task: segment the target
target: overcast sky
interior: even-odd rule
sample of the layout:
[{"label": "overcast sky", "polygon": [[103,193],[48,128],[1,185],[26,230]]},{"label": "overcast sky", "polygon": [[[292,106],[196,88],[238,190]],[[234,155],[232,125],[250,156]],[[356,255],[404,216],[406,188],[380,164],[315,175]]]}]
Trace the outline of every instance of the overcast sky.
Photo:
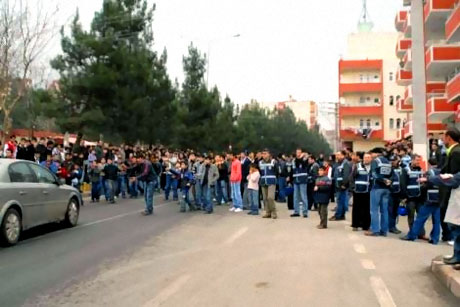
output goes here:
[{"label": "overcast sky", "polygon": [[[227,92],[236,103],[243,104],[253,99],[265,102],[274,102],[286,100],[291,95],[298,100],[337,101],[337,74],[338,60],[345,51],[347,35],[356,30],[362,6],[362,0],[158,0],[149,2],[157,4],[154,20],[155,49],[161,51],[166,46],[168,53],[168,70],[172,79],[177,78],[181,82],[183,78],[182,69],[182,57],[187,51],[187,47],[192,40],[205,54],[210,47],[210,68],[209,83],[218,86],[224,96]],[[368,10],[375,27],[374,31],[394,31],[394,19],[398,10],[402,8],[402,0],[368,0]],[[60,2],[62,23],[68,20],[78,6],[83,24],[88,28],[95,11],[101,8],[102,0],[55,0]],[[59,52],[57,37],[52,53]],[[231,38],[237,34],[241,34],[240,38]]]}]

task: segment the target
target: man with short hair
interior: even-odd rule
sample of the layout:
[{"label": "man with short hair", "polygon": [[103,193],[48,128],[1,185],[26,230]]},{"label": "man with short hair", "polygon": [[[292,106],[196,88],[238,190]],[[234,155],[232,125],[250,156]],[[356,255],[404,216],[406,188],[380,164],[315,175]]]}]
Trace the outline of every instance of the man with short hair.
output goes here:
[{"label": "man with short hair", "polygon": [[232,153],[229,154],[231,161],[232,159],[231,166],[230,180],[232,199],[233,203],[233,207],[228,210],[234,212],[239,212],[243,211],[242,206],[243,206],[242,201],[241,191],[242,169],[240,160]]},{"label": "man with short hair", "polygon": [[152,215],[154,210],[154,191],[155,181],[157,180],[157,176],[151,162],[147,159],[145,157],[143,154],[139,154],[138,160],[137,161],[139,165],[140,165],[142,169],[141,174],[137,176],[137,180],[144,182],[144,190],[145,206],[146,204],[145,210],[141,214],[145,216]]},{"label": "man with short hair", "polygon": [[266,212],[263,218],[268,218],[277,219],[277,213],[275,201],[274,202],[275,196],[277,177],[277,164],[275,160],[271,158],[269,150],[265,149],[262,155],[263,159],[259,162],[260,176],[260,184],[262,192],[264,207]]},{"label": "man with short hair", "polygon": [[111,157],[110,156],[107,160],[107,164],[104,168],[103,171],[108,190],[107,193],[108,199],[107,199],[111,204],[115,204],[115,195],[117,187],[116,184],[117,184],[118,172],[118,168],[114,163],[113,165],[113,161]]},{"label": "man with short hair", "polygon": [[306,219],[308,216],[308,212],[309,208],[308,203],[307,191],[308,171],[307,172],[308,163],[306,154],[300,148],[296,150],[296,157],[293,162],[292,167],[293,186],[294,190],[293,203],[294,211],[291,217],[300,217],[300,203],[302,203],[303,209],[303,215]]},{"label": "man with short hair", "polygon": [[352,223],[352,227],[354,231],[358,231],[358,228],[362,228],[365,232],[369,229],[371,220],[370,217],[370,201],[371,167],[372,158],[370,153],[364,153],[362,162],[357,162],[355,168],[354,166],[352,174],[353,194]]},{"label": "man with short hair", "polygon": [[347,152],[343,150],[336,154],[337,165],[334,176],[335,180],[337,195],[337,207],[335,215],[328,220],[333,221],[345,220],[345,216],[348,209],[348,198],[349,179],[351,172],[351,166],[350,162],[346,158]]}]

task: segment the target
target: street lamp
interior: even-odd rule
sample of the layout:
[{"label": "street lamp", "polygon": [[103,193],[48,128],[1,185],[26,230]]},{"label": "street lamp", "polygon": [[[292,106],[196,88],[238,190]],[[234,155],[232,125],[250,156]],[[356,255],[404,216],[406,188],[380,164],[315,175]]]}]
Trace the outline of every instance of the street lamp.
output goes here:
[{"label": "street lamp", "polygon": [[210,65],[210,61],[211,45],[216,42],[228,39],[238,38],[242,35],[240,34],[236,34],[230,37],[226,37],[209,41],[208,45],[207,64],[207,68],[206,85],[209,89],[209,77]]}]

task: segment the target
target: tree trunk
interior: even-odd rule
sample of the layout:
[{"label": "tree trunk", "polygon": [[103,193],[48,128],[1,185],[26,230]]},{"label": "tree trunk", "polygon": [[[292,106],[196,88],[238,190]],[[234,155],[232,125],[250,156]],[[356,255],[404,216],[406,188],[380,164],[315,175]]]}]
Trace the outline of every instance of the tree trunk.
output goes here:
[{"label": "tree trunk", "polygon": [[78,132],[76,140],[74,145],[73,148],[72,152],[78,154],[82,152],[80,144],[83,136],[83,134],[82,132]]},{"label": "tree trunk", "polygon": [[5,109],[3,111],[4,116],[3,121],[3,132],[1,140],[1,144],[4,145],[10,134],[12,126],[12,120],[10,117],[10,112]]}]

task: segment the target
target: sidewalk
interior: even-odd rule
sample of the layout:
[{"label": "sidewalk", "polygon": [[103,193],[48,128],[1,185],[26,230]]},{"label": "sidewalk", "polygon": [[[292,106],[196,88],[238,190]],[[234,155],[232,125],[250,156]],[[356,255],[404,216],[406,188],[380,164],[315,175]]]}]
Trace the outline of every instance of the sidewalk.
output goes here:
[{"label": "sidewalk", "polygon": [[442,260],[442,256],[439,256],[432,260],[431,269],[433,273],[456,297],[460,298],[460,271],[454,269],[453,266],[444,264]]}]

